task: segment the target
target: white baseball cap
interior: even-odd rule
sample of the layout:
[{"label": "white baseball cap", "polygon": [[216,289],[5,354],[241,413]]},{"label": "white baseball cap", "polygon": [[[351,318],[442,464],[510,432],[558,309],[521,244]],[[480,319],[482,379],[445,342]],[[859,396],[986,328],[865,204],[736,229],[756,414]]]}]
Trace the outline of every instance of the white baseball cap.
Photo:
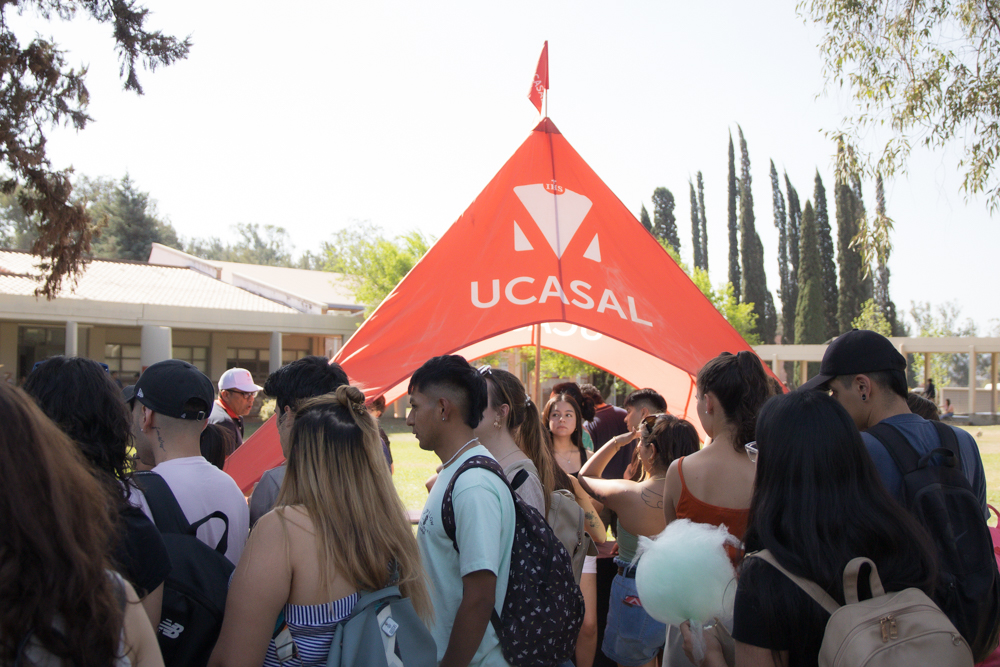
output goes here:
[{"label": "white baseball cap", "polygon": [[247,370],[242,368],[231,368],[223,373],[219,381],[218,386],[220,391],[236,389],[245,392],[259,392],[262,388],[254,383],[251,373]]}]

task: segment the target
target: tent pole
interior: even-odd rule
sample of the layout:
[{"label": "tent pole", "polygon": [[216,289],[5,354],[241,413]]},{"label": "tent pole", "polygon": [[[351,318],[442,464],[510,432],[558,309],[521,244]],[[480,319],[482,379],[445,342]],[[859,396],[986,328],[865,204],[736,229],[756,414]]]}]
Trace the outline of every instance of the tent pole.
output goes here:
[{"label": "tent pole", "polygon": [[541,406],[540,375],[540,324],[535,324],[535,375],[534,390],[536,406]]}]

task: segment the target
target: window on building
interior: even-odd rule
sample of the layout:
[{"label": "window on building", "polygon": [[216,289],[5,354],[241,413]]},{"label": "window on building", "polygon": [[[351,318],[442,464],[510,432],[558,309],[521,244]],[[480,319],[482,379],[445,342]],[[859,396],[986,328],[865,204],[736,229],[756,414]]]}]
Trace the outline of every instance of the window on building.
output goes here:
[{"label": "window on building", "polygon": [[173,346],[172,353],[173,358],[189,362],[207,375],[208,373],[208,347],[196,346]]},{"label": "window on building", "polygon": [[269,373],[269,365],[270,353],[269,349],[241,348],[227,348],[227,354],[226,369],[233,368],[243,368],[249,370],[256,384],[262,385]]},{"label": "window on building", "polygon": [[107,363],[110,371],[119,371],[127,376],[121,380],[125,382],[129,374],[141,372],[141,347],[137,345],[111,344],[105,344],[105,363]]}]

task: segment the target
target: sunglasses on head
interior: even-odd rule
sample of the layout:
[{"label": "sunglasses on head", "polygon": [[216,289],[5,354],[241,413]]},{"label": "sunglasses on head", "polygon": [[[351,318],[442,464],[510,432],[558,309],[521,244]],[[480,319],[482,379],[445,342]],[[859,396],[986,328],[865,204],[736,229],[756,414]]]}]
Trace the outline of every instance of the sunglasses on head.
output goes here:
[{"label": "sunglasses on head", "polygon": [[492,376],[492,368],[489,364],[480,366],[477,370],[480,375],[487,376]]}]

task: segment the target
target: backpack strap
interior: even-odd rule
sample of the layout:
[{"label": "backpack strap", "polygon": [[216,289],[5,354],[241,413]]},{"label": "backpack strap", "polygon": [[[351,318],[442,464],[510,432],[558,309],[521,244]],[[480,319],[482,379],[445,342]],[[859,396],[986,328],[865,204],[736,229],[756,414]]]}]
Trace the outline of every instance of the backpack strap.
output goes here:
[{"label": "backpack strap", "polygon": [[153,516],[153,522],[161,533],[183,534],[196,537],[197,529],[211,519],[216,518],[223,520],[226,526],[221,538],[216,546],[215,550],[224,555],[228,548],[228,536],[229,524],[227,515],[221,511],[215,511],[191,525],[166,481],[157,473],[150,471],[140,471],[133,476],[142,490]]},{"label": "backpack strap", "polygon": [[872,598],[886,595],[875,565],[870,559],[864,557],[856,557],[849,562],[845,568],[843,579],[843,583],[846,603],[851,604],[855,604],[859,602],[858,587],[858,581],[861,567],[866,564],[870,566],[870,570],[869,581]]},{"label": "backpack strap", "polygon": [[[782,566],[768,550],[763,550],[747,556],[762,559],[771,565],[794,583],[828,612],[832,614],[841,607],[825,590],[813,581],[794,575]],[[845,570],[845,583],[847,575],[847,570]],[[855,589],[857,574],[855,571]]]},{"label": "backpack strap", "polygon": [[453,502],[453,488],[460,475],[471,468],[483,468],[491,471],[501,479],[510,491],[516,507],[517,497],[499,464],[491,457],[476,455],[463,462],[450,481],[446,489],[442,503],[441,513],[443,526],[446,534],[452,542],[457,553],[459,550],[456,538],[456,523]]},{"label": "backpack strap", "polygon": [[513,489],[517,490],[526,482],[530,475],[526,469],[522,468],[515,474],[513,481],[511,479],[510,485]]},{"label": "backpack strap", "polygon": [[961,455],[959,450],[957,437],[951,427],[938,421],[931,421],[937,431],[941,446],[921,457],[901,432],[894,426],[881,422],[870,427],[866,431],[880,441],[892,458],[903,476],[917,469],[932,456],[939,455],[943,458],[943,465],[954,467],[961,465]]},{"label": "backpack strap", "polygon": [[[442,521],[446,534],[451,540],[456,551],[459,552],[456,536],[457,529],[454,512],[453,499],[453,488],[459,476],[467,470],[474,468],[481,468],[489,470],[498,476],[509,489],[514,503],[516,515],[519,500],[514,490],[497,461],[491,457],[479,455],[470,458],[463,462],[450,481],[446,489],[442,504]],[[494,606],[491,611],[491,623],[498,638],[502,643],[503,631],[502,621]],[[527,472],[522,469],[521,472],[527,476]],[[520,473],[514,477],[519,478]],[[360,605],[360,599],[356,607]]]}]

